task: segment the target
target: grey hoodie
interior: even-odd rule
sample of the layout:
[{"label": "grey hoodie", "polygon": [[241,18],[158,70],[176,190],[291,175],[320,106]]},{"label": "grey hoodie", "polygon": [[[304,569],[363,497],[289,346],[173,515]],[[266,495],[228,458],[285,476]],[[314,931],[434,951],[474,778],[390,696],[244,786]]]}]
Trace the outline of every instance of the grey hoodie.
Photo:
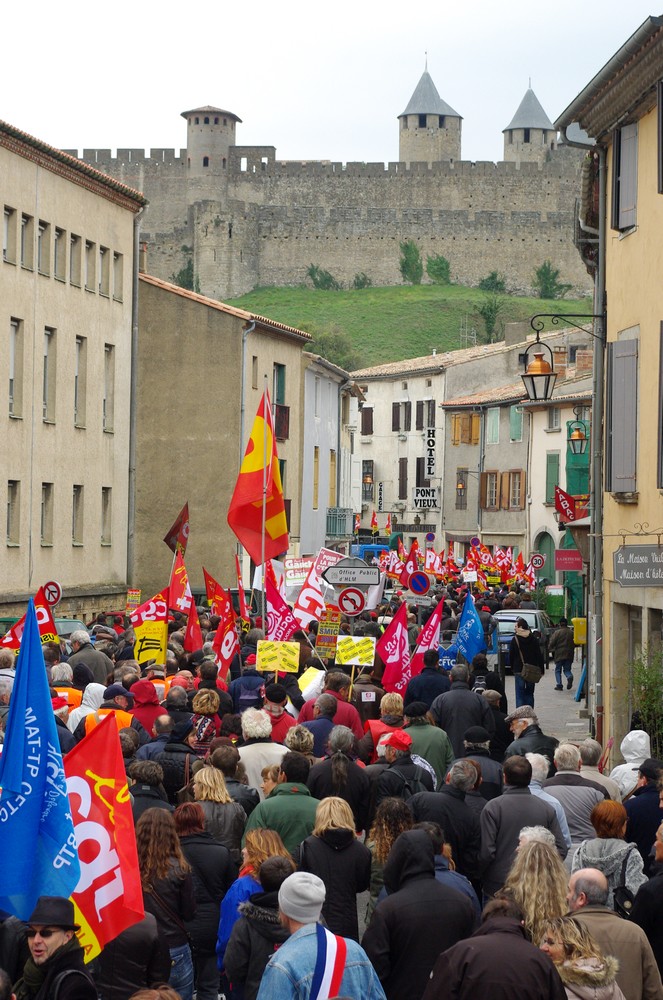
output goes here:
[{"label": "grey hoodie", "polygon": [[622,868],[625,858],[627,859],[624,884],[635,895],[641,885],[648,881],[643,871],[643,861],[636,845],[627,843],[623,839],[607,838],[594,838],[582,842],[578,847],[572,860],[572,873],[583,868],[595,868],[603,872],[608,881],[609,891],[608,899],[606,904],[608,908],[613,908],[613,893],[615,888],[622,884]]},{"label": "grey hoodie", "polygon": [[78,725],[87,715],[95,713],[101,705],[104,699],[104,691],[106,690],[104,686],[93,682],[88,684],[83,693],[81,701],[81,705],[70,713],[67,724],[69,730],[73,733]]},{"label": "grey hoodie", "polygon": [[634,789],[637,781],[637,772],[636,768],[652,755],[649,735],[644,730],[634,730],[626,734],[619,748],[626,763],[615,766],[609,776],[618,784],[623,799]]}]

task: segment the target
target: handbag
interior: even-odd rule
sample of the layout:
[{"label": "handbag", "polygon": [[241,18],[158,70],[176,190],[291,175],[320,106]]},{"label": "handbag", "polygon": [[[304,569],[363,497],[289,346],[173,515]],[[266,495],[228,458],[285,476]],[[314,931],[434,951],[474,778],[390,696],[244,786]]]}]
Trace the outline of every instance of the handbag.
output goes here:
[{"label": "handbag", "polygon": [[622,862],[621,875],[621,884],[616,887],[613,891],[613,910],[626,920],[630,917],[635,898],[633,893],[626,885],[626,868],[631,851],[627,851]]},{"label": "handbag", "polygon": [[537,684],[541,679],[543,675],[543,669],[537,665],[525,662],[523,657],[521,648],[517,636],[515,636],[517,645],[522,663],[521,676],[524,682]]},{"label": "handbag", "polygon": [[185,762],[184,785],[175,793],[175,797],[178,804],[186,803],[195,801],[193,789],[193,781],[190,776],[190,754],[186,754]]},{"label": "handbag", "polygon": [[145,891],[154,898],[158,906],[167,914],[170,919],[184,934],[192,954],[194,953],[194,942],[192,936],[179,916],[168,904],[164,898],[155,890],[153,886],[149,885],[145,887]]}]

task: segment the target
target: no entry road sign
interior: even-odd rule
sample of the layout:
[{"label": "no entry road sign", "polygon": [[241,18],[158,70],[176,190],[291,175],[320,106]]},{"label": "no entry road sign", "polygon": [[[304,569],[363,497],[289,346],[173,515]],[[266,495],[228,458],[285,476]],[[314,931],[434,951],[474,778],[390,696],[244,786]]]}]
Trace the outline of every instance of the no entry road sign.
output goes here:
[{"label": "no entry road sign", "polygon": [[362,591],[354,587],[348,587],[340,592],[338,599],[338,605],[340,610],[345,614],[351,616],[357,616],[363,611],[366,601],[365,596]]}]

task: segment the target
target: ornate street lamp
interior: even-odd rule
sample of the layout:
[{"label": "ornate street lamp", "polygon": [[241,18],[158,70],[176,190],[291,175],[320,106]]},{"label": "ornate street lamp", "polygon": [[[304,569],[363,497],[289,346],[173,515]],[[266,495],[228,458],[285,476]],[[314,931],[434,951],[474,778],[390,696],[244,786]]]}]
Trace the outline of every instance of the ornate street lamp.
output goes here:
[{"label": "ornate street lamp", "polygon": [[[540,341],[539,332],[537,331],[536,341],[526,349],[524,358],[525,370],[522,377],[527,395],[531,401],[540,402],[551,398],[557,377],[553,367],[553,357],[551,348],[546,344]],[[547,350],[550,360],[546,360],[544,354]],[[532,359],[527,358],[532,350]]]},{"label": "ornate street lamp", "polygon": [[580,408],[574,406],[574,414],[576,419],[569,424],[567,440],[569,448],[572,454],[577,455],[581,455],[586,452],[588,441],[584,422],[580,420]]}]

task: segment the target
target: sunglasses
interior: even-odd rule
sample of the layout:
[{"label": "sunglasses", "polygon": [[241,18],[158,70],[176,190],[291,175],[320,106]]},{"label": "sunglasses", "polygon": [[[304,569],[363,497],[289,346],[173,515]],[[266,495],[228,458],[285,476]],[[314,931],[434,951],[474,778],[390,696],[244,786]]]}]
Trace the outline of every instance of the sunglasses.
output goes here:
[{"label": "sunglasses", "polygon": [[38,932],[42,939],[48,939],[54,934],[61,930],[60,928],[45,928],[39,931],[38,931],[33,928],[27,928],[27,938],[34,938]]}]

